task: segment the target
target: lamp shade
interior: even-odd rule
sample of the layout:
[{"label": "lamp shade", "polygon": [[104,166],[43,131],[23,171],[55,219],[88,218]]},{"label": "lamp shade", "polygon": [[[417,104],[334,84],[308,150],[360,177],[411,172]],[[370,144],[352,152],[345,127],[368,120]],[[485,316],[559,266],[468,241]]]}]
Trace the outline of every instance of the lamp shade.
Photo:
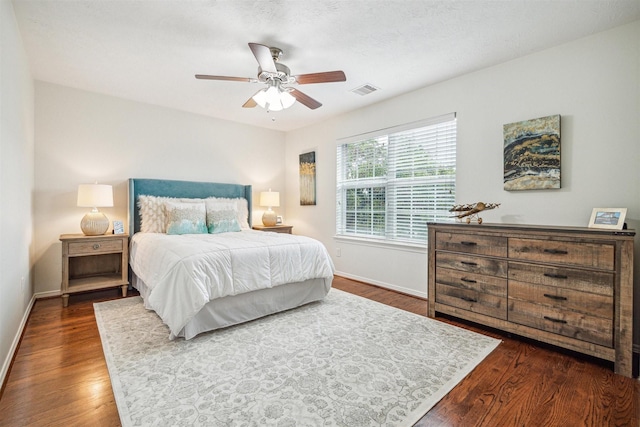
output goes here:
[{"label": "lamp shade", "polygon": [[270,191],[266,192],[261,192],[260,195],[260,206],[273,207],[279,207],[279,192],[275,192]]},{"label": "lamp shade", "polygon": [[91,184],[82,184],[78,186],[77,205],[79,207],[113,207],[113,191],[111,185]]}]

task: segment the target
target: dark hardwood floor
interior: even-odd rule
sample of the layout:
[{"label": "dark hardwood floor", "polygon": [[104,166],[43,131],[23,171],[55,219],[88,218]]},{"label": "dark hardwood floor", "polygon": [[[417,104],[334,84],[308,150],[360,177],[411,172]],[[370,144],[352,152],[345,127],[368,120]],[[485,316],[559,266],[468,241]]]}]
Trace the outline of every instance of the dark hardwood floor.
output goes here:
[{"label": "dark hardwood floor", "polygon": [[[518,339],[450,319],[441,320],[504,340],[483,362],[418,422],[415,426],[563,426],[640,426],[640,382],[614,374],[609,363],[570,353],[522,339]],[[68,308],[63,309],[60,298],[39,300],[35,304],[18,350],[0,397],[0,426],[120,426],[119,419],[93,311],[93,302],[118,298],[118,289],[71,296]],[[351,280],[338,277],[334,281],[334,287],[402,309],[427,316],[427,301]]]}]

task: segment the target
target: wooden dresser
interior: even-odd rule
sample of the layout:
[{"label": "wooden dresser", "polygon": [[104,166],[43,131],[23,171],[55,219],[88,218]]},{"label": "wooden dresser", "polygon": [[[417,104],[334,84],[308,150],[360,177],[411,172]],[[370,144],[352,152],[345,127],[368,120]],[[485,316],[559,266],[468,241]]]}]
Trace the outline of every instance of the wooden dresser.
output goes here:
[{"label": "wooden dresser", "polygon": [[632,377],[633,269],[634,231],[581,228],[495,224],[428,223],[428,284],[429,318],[440,312],[614,362],[615,372],[628,377]]}]

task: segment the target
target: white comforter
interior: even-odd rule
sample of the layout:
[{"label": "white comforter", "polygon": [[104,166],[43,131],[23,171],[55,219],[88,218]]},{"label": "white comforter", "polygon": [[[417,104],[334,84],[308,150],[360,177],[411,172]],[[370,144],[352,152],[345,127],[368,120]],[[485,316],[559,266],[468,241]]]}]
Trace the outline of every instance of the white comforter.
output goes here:
[{"label": "white comforter", "polygon": [[319,241],[303,236],[247,230],[246,231],[215,234],[170,235],[154,233],[137,233],[131,238],[130,265],[135,273],[150,289],[144,305],[156,312],[170,328],[172,337],[176,335],[209,300],[314,278],[332,278],[334,271],[333,264],[325,248]]}]

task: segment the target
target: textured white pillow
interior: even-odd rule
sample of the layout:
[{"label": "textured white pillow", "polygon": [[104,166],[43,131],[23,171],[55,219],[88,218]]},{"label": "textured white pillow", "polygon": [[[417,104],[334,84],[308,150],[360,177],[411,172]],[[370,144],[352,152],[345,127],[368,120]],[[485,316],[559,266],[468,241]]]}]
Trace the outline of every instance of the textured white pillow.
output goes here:
[{"label": "textured white pillow", "polygon": [[166,218],[166,234],[207,234],[206,215],[205,202],[196,202],[189,200],[188,202],[172,201],[166,201],[164,205]]},{"label": "textured white pillow", "polygon": [[[206,199],[207,202],[211,201],[215,203],[235,203],[237,208],[237,220],[242,230],[249,230],[250,228],[248,221],[248,206],[246,198],[221,198],[211,197]],[[209,204],[206,208],[209,209]],[[210,206],[214,206],[213,204]]]},{"label": "textured white pillow", "polygon": [[138,203],[141,220],[141,232],[152,233],[166,233],[166,223],[165,202],[170,201],[178,201],[188,203],[196,203],[204,201],[211,201],[223,203],[235,203],[237,208],[238,215],[237,219],[241,229],[246,230],[250,229],[248,222],[248,206],[246,198],[220,198],[212,197],[205,199],[197,199],[164,197],[147,195],[138,195]]},{"label": "textured white pillow", "polygon": [[166,219],[164,203],[168,201],[177,200],[173,198],[144,195],[138,195],[138,204],[141,221],[141,226],[140,231],[146,233],[166,233]]},{"label": "textured white pillow", "polygon": [[206,201],[206,221],[208,233],[213,234],[228,232],[236,232],[241,231],[241,229],[237,219],[237,204],[234,202],[220,202],[216,200],[208,199]]}]

